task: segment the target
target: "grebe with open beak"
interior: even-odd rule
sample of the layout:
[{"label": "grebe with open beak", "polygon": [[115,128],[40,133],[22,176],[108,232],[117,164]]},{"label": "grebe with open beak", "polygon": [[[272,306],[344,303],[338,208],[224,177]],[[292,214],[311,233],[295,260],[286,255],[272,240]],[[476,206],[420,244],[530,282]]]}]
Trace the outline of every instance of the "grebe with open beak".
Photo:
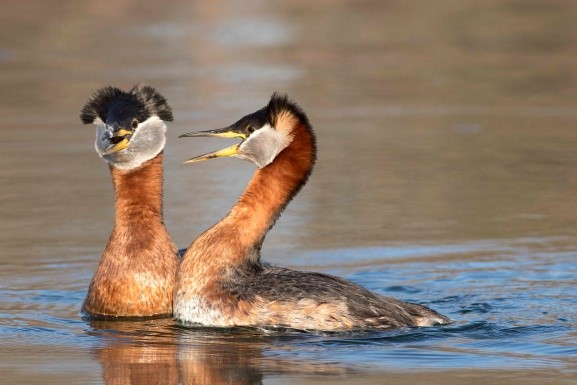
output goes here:
[{"label": "grebe with open beak", "polygon": [[352,282],[330,275],[292,270],[260,263],[260,251],[263,240],[285,207],[307,181],[315,162],[316,148],[314,132],[303,110],[286,96],[274,93],[266,107],[244,117],[232,125],[223,129],[189,133],[180,136],[187,137],[205,136],[229,138],[240,138],[242,142],[222,150],[192,158],[187,162],[196,162],[217,157],[232,156],[252,161],[258,168],[245,191],[225,218],[198,237],[187,250],[178,271],[174,305],[174,317],[181,322],[224,327],[232,326],[283,327],[306,330],[324,330],[331,331],[355,329],[390,328],[409,326],[428,326],[451,323],[449,319],[424,306],[403,302],[376,294]]}]

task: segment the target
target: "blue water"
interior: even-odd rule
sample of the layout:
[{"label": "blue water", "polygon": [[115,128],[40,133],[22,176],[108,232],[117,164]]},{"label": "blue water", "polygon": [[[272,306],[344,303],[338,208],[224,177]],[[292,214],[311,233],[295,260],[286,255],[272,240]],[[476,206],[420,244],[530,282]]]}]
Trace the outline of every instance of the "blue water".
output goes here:
[{"label": "blue water", "polygon": [[[332,255],[332,266],[320,269],[325,272],[342,275],[379,293],[429,306],[455,320],[450,326],[425,328],[407,328],[389,331],[362,331],[339,333],[309,333],[287,330],[241,328],[237,329],[187,328],[169,320],[152,320],[129,322],[83,321],[78,312],[85,294],[83,278],[63,289],[55,290],[1,287],[2,309],[0,315],[0,332],[4,349],[56,350],[62,352],[72,350],[97,352],[129,348],[131,360],[150,353],[153,362],[161,357],[180,369],[200,364],[205,371],[227,362],[238,373],[257,372],[264,380],[269,375],[288,375],[304,365],[304,374],[353,376],[357,373],[442,370],[447,371],[471,370],[498,371],[555,370],[558,378],[570,378],[577,369],[577,300],[574,295],[577,273],[576,252],[563,250],[570,238],[534,239],[526,238],[510,241],[497,240],[438,245],[397,245],[389,247],[303,251],[294,259],[322,264]],[[78,265],[48,261],[36,269],[77,269]],[[367,260],[367,266],[348,267],[338,261],[354,263]],[[111,363],[99,357],[100,363],[105,367]],[[305,268],[297,263],[292,267]]]}]

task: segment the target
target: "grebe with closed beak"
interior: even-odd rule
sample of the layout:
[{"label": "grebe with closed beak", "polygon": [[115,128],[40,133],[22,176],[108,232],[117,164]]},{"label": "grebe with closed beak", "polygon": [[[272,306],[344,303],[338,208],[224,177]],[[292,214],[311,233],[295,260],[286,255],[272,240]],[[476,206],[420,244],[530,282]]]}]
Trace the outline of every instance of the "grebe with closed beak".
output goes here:
[{"label": "grebe with closed beak", "polygon": [[147,85],[137,85],[128,92],[112,87],[101,88],[92,95],[82,110],[80,117],[83,123],[96,125],[95,151],[109,164],[115,192],[115,216],[114,227],[91,282],[82,309],[83,313],[91,317],[168,317],[172,315],[172,304],[174,284],[178,263],[177,250],[163,222],[163,151],[166,140],[166,122],[173,120],[172,111],[165,98],[153,88]]},{"label": "grebe with closed beak", "polygon": [[285,207],[307,181],[316,159],[316,145],[314,132],[304,111],[286,96],[274,93],[266,107],[244,117],[232,125],[223,129],[189,133],[180,137],[195,137],[204,136],[230,138],[240,138],[242,142],[224,149],[193,158],[186,162],[195,162],[218,157],[232,156],[251,161],[259,167],[245,191],[225,218],[198,237],[186,251],[177,275],[174,306],[174,317],[181,322],[224,327],[234,326],[285,327],[304,330],[319,330],[334,331],[355,329],[390,328],[409,326],[428,326],[451,323],[449,319],[422,305],[404,302],[376,294],[356,284],[334,276],[319,273],[298,271],[262,264],[260,260],[260,251],[263,240]]}]

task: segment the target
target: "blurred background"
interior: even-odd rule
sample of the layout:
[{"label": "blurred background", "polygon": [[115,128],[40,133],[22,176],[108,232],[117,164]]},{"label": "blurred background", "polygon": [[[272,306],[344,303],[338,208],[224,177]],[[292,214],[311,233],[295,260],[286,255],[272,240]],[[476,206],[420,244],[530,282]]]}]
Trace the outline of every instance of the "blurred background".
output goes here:
[{"label": "blurred background", "polygon": [[[39,378],[56,383],[109,383],[121,373],[102,368],[102,362],[155,360],[177,372],[175,361],[204,366],[195,356],[218,358],[211,365],[250,369],[238,383],[317,381],[302,375],[276,376],[285,369],[292,373],[337,374],[336,379],[380,383],[384,370],[393,381],[399,368],[447,369],[436,377],[413,374],[415,381],[459,382],[481,377],[484,370],[517,369],[515,379],[564,382],[567,366],[575,370],[577,362],[564,358],[576,352],[576,337],[569,327],[576,324],[575,286],[577,235],[577,2],[567,0],[453,0],[181,1],[6,1],[0,4],[0,286],[1,369],[12,376],[9,383],[31,383]],[[188,131],[224,127],[265,105],[273,91],[285,91],[306,110],[318,136],[319,157],[310,182],[288,208],[265,242],[264,259],[281,265],[339,274],[383,293],[433,306],[469,327],[481,321],[481,337],[520,324],[530,327],[534,345],[519,347],[513,363],[503,357],[510,334],[485,347],[462,345],[457,349],[450,338],[442,348],[428,337],[414,337],[426,347],[422,356],[411,350],[412,339],[395,344],[395,354],[363,345],[352,351],[339,345],[326,352],[324,340],[282,342],[282,351],[297,351],[292,360],[263,364],[262,356],[285,356],[267,341],[252,347],[250,364],[213,344],[205,351],[175,350],[174,338],[191,337],[174,325],[141,325],[122,332],[114,325],[90,325],[81,320],[78,311],[113,224],[113,195],[108,168],[93,150],[94,126],[83,126],[77,115],[91,93],[105,84],[127,89],[142,81],[155,87],[168,99],[176,119],[169,126],[165,163],[165,223],[181,249],[228,212],[255,170],[251,163],[226,158],[190,166],[181,163],[189,157],[223,147],[221,139],[176,139]],[[157,351],[147,344],[159,326],[171,339]],[[377,379],[348,371],[368,362],[380,373]],[[536,337],[545,323],[556,333],[552,347]],[[554,370],[526,376],[527,366]],[[118,335],[131,341],[116,349]],[[441,364],[447,356],[460,364]],[[473,368],[454,377],[454,369]],[[79,365],[63,364],[74,356]],[[143,344],[155,354],[134,348]],[[183,344],[195,346],[209,337]],[[185,366],[185,374],[201,370]],[[458,340],[467,339],[458,328]],[[151,374],[144,369],[142,382]]]}]

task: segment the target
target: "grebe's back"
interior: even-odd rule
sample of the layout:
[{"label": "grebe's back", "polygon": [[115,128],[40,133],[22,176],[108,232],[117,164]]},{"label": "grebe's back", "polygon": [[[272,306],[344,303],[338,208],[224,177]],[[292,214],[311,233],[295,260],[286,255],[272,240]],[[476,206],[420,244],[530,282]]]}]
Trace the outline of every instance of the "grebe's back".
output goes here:
[{"label": "grebe's back", "polygon": [[232,275],[225,288],[236,296],[235,300],[253,304],[248,311],[250,321],[246,324],[288,326],[299,329],[341,330],[355,328],[377,328],[381,329],[408,326],[429,326],[447,324],[450,320],[427,307],[382,296],[372,292],[356,284],[338,277],[321,273],[300,271],[267,265],[263,265],[261,271],[239,271]]}]

